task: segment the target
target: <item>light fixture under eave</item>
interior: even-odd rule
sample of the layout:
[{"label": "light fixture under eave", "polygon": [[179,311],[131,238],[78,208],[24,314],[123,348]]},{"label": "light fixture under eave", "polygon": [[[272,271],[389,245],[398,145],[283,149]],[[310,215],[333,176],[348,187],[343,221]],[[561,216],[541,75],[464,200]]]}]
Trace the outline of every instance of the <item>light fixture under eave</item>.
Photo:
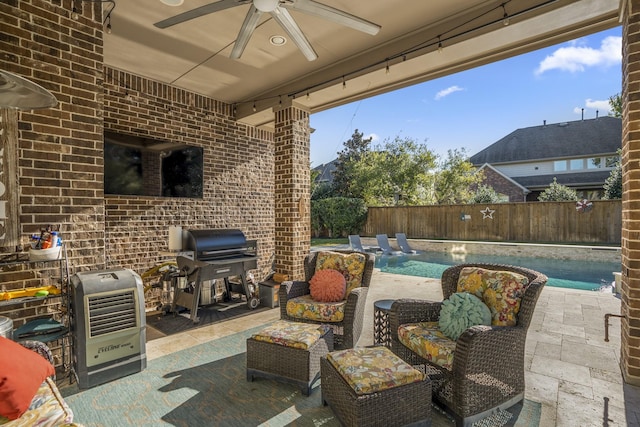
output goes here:
[{"label": "light fixture under eave", "polygon": [[57,106],[58,102],[54,95],[41,86],[24,78],[6,71],[0,70],[0,108],[5,108],[21,110],[29,110],[49,108]]},{"label": "light fixture under eave", "polygon": [[287,40],[284,36],[276,35],[270,37],[270,44],[274,45],[275,46],[281,46],[285,44],[286,44]]}]

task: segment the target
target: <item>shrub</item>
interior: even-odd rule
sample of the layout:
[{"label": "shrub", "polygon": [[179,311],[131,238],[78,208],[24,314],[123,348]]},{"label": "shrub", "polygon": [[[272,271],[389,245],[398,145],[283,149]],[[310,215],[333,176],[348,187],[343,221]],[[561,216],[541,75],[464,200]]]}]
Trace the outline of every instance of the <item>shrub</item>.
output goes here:
[{"label": "shrub", "polygon": [[606,179],[604,186],[604,199],[622,199],[622,172],[620,160],[615,164],[615,168],[611,170],[610,176]]},{"label": "shrub", "polygon": [[493,187],[486,185],[480,185],[475,192],[472,197],[470,201],[471,204],[486,204],[499,203],[503,201],[500,196]]},{"label": "shrub", "polygon": [[578,201],[578,196],[576,191],[568,187],[561,184],[557,183],[555,176],[553,181],[548,188],[541,193],[538,198],[539,201]]},{"label": "shrub", "polygon": [[325,230],[330,237],[344,237],[350,234],[358,234],[366,221],[367,215],[367,208],[363,199],[338,197],[324,199],[311,201],[311,219],[312,233],[316,236],[322,235]]}]

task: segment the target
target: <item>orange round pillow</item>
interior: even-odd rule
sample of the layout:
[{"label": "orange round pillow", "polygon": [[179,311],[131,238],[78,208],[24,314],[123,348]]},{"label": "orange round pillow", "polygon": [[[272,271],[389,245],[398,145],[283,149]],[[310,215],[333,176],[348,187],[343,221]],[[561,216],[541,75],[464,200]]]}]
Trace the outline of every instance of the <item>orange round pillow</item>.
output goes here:
[{"label": "orange round pillow", "polygon": [[339,271],[331,269],[323,269],[315,272],[314,276],[310,279],[310,293],[313,300],[320,302],[337,302],[344,299],[346,290],[346,279]]}]

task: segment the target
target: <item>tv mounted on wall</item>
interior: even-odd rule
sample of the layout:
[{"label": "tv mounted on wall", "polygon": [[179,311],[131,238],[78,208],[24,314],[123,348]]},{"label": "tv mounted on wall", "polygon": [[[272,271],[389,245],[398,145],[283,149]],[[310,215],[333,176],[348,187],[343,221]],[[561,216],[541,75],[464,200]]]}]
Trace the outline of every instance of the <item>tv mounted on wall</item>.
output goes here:
[{"label": "tv mounted on wall", "polygon": [[199,147],[146,138],[142,137],[105,131],[104,136],[104,194],[121,195],[131,195],[169,197],[202,198],[203,194],[203,148]]}]

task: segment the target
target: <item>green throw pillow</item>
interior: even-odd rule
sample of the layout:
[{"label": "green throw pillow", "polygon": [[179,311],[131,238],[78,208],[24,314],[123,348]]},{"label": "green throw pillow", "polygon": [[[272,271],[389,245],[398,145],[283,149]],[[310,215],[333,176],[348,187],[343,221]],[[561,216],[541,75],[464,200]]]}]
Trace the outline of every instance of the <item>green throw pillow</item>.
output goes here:
[{"label": "green throw pillow", "polygon": [[488,307],[478,297],[466,292],[459,292],[451,295],[447,300],[443,301],[439,319],[439,327],[440,331],[453,340],[457,340],[464,330],[472,326],[479,325],[491,325],[491,313]]}]

